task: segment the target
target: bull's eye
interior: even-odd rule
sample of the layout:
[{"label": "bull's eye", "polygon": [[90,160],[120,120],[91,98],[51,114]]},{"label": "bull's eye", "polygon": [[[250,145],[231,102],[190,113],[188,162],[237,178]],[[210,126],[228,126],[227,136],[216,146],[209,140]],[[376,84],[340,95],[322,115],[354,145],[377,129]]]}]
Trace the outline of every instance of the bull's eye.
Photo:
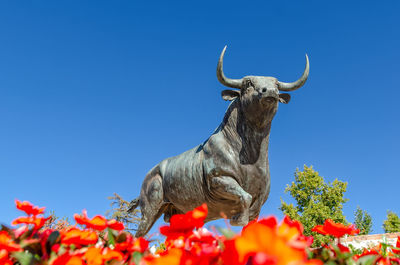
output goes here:
[{"label": "bull's eye", "polygon": [[246,86],[247,88],[253,86],[252,82],[250,81],[252,80],[247,80],[246,82]]}]

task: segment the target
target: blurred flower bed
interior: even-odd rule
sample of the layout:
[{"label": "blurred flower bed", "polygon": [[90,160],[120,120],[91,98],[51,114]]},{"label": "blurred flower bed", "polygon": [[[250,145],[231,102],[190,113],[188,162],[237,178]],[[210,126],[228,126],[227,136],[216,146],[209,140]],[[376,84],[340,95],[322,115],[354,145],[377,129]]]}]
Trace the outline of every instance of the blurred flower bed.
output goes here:
[{"label": "blurred flower bed", "polygon": [[139,265],[154,264],[179,264],[186,265],[231,264],[235,265],[314,264],[400,264],[400,237],[395,247],[383,243],[371,249],[365,249],[361,252],[351,250],[340,243],[340,238],[346,235],[356,235],[359,231],[352,225],[345,225],[326,220],[324,224],[314,227],[313,231],[332,236],[332,242],[319,248],[310,248],[314,238],[303,235],[303,225],[286,217],[280,222],[273,216],[250,222],[238,235],[228,228],[220,228],[216,231],[210,231],[203,227],[207,212],[206,203],[187,213],[172,216],[169,225],[160,227],[160,233],[165,236],[165,242],[159,245],[157,249],[150,247],[151,242],[144,238],[136,238],[130,233],[124,230],[124,224],[115,220],[108,220],[99,214],[89,219],[86,212],[74,215],[76,226],[61,226],[55,229],[44,226],[50,217],[44,217],[44,208],[37,207],[26,201],[23,202],[16,200],[16,207],[26,215],[16,218],[12,223],[13,227],[2,225],[0,232],[0,265],[11,265],[15,264],[28,265],[42,264],[57,265],[71,265],[134,264]]}]

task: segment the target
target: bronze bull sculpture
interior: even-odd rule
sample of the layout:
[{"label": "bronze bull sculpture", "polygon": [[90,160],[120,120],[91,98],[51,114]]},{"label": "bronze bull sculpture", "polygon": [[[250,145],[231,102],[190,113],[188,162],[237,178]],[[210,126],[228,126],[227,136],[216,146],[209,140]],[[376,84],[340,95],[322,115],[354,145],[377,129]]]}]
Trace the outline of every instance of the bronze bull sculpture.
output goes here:
[{"label": "bronze bull sculpture", "polygon": [[304,72],[300,79],[292,83],[283,83],[273,77],[255,76],[246,76],[241,79],[231,79],[224,76],[223,69],[223,59],[226,49],[226,45],[220,56],[217,68],[217,78],[223,85],[236,89],[222,91],[222,98],[231,102],[220,125],[205,142],[179,155],[165,159],[153,168],[146,176],[141,188],[140,196],[131,202],[130,211],[140,206],[142,216],[135,237],[144,236],[163,213],[167,223],[173,214],[184,213],[204,203],[208,205],[208,215],[205,222],[221,218],[221,212],[229,219],[231,224],[241,226],[258,217],[262,206],[267,199],[270,191],[270,177],[268,157],[268,148],[271,123],[278,108],[278,102],[289,103],[290,95],[278,91],[292,91],[299,88],[306,82],[309,72],[309,61],[306,54],[306,64]]}]

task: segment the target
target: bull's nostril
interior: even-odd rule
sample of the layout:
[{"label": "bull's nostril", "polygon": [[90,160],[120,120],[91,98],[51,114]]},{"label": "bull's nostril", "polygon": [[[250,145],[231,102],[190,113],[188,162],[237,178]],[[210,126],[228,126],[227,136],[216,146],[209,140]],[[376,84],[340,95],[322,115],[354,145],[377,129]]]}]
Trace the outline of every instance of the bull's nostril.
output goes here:
[{"label": "bull's nostril", "polygon": [[264,93],[268,90],[265,88],[263,88],[262,91]]}]

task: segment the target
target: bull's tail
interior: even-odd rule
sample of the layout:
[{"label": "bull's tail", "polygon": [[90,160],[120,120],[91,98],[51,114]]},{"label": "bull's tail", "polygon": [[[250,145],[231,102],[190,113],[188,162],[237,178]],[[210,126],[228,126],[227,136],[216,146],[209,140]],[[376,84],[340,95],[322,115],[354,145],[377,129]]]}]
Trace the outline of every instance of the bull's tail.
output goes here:
[{"label": "bull's tail", "polygon": [[140,201],[138,196],[137,198],[136,198],[130,202],[128,209],[128,211],[129,213],[136,209],[138,206]]}]

